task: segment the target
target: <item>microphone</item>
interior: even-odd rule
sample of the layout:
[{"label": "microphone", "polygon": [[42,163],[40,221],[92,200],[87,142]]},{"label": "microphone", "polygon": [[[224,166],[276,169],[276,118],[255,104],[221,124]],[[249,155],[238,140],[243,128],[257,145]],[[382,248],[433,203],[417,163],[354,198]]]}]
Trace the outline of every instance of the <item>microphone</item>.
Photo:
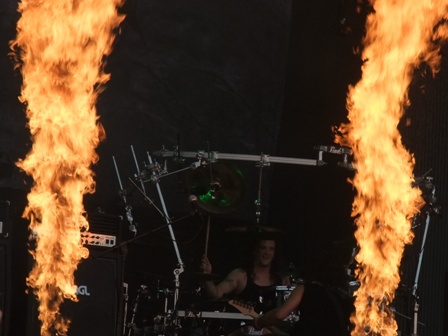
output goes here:
[{"label": "microphone", "polygon": [[198,199],[196,195],[192,194],[188,197],[188,201],[190,205],[192,210],[191,214],[194,214],[198,212]]},{"label": "microphone", "polygon": [[137,229],[135,224],[131,223],[128,228],[130,229],[128,230],[134,233],[135,236],[137,233]]},{"label": "microphone", "polygon": [[137,234],[137,230],[136,226],[133,221],[132,210],[132,209],[129,205],[125,207],[126,212],[126,216],[129,223],[130,223],[129,228],[128,226],[129,231],[133,232],[135,236]]}]

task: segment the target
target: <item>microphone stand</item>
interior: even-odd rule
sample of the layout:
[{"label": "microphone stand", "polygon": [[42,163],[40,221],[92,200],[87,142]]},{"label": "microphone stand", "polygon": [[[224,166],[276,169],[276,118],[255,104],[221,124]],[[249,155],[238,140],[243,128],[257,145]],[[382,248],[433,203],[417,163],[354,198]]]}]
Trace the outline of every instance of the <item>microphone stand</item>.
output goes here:
[{"label": "microphone stand", "polygon": [[256,163],[256,167],[260,168],[259,169],[258,190],[257,194],[257,198],[254,203],[255,204],[256,212],[256,225],[260,225],[261,209],[261,193],[262,189],[263,173],[263,168],[266,166],[270,166],[269,162],[265,162],[263,159],[263,154],[261,154],[260,161]]},{"label": "microphone stand", "polygon": [[[155,177],[154,182],[156,186],[158,192],[164,215],[171,238],[176,255],[178,262],[178,267],[174,269],[173,273],[175,278],[174,280],[175,286],[173,304],[173,311],[175,312],[177,309],[177,303],[179,296],[180,282],[179,277],[184,271],[184,264],[181,258],[179,250],[172,226],[172,222],[170,218],[166,207],[158,178],[156,178],[157,174],[155,170],[152,171],[152,176]],[[152,157],[147,153],[149,165],[153,167]],[[179,321],[175,320],[173,325],[177,326]],[[165,323],[166,325],[167,315],[163,318],[165,319]],[[176,319],[177,314],[174,314]]]},{"label": "microphone stand", "polygon": [[419,301],[418,303],[419,298],[417,293],[419,276],[421,267],[425,243],[429,226],[430,216],[431,215],[427,214],[426,219],[426,224],[423,237],[421,248],[419,254],[419,258],[416,273],[413,287],[412,296],[414,300],[413,321],[413,331],[411,335],[412,336],[418,336],[417,329],[418,321],[419,305]]},{"label": "microphone stand", "polygon": [[[411,336],[418,336],[418,327],[419,301],[418,303],[419,298],[417,292],[420,273],[423,256],[430,221],[430,215],[431,209],[429,209],[426,215],[426,222],[420,250],[419,253],[419,257],[416,271],[412,294],[414,300],[413,317],[413,330]],[[432,188],[430,197],[431,201],[435,200],[435,186],[431,182],[431,178],[427,178],[427,182]]]},{"label": "microphone stand", "polygon": [[[121,281],[123,288],[122,297],[119,299],[123,302],[120,306],[120,315],[123,319],[123,334],[125,333],[126,327],[126,320],[128,308],[128,284],[124,282],[124,272],[127,254],[127,246],[120,244],[120,248],[122,257],[121,276]],[[127,203],[126,195],[124,191],[123,186],[117,164],[114,156],[112,156],[113,161],[116,172],[119,185],[120,189],[120,194],[122,198],[125,205],[127,219],[130,224],[129,229],[133,228],[134,236],[137,234],[136,226],[133,222],[132,211],[132,207],[129,205]]]}]

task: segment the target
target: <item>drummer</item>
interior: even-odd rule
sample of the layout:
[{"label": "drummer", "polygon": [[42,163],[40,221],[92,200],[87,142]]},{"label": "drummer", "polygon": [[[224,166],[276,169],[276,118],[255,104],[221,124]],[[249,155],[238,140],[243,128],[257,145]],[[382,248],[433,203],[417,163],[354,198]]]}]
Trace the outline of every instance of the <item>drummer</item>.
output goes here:
[{"label": "drummer", "polygon": [[[275,308],[278,304],[278,299],[275,290],[276,286],[286,286],[290,285],[290,276],[282,274],[282,265],[279,254],[277,250],[277,242],[274,236],[261,235],[255,239],[249,250],[249,255],[246,263],[239,267],[234,269],[226,276],[224,280],[217,284],[212,281],[204,281],[204,290],[207,296],[211,299],[217,300],[225,297],[234,298],[245,302],[254,304],[254,310],[258,313],[262,313]],[[200,267],[203,273],[212,273],[212,268],[211,263],[207,257],[203,257]]]}]

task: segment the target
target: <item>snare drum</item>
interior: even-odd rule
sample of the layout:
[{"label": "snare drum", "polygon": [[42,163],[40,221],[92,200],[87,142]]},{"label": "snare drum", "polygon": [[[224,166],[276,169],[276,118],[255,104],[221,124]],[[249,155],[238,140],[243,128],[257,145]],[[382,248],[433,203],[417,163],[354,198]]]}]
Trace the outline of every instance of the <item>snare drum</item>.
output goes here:
[{"label": "snare drum", "polygon": [[277,300],[277,307],[281,306],[285,301],[287,301],[290,296],[292,292],[296,287],[296,285],[285,285],[281,286],[276,286],[275,288]]},{"label": "snare drum", "polygon": [[[297,308],[290,313],[286,319],[278,325],[279,329],[280,329],[287,334],[289,334],[296,323],[299,319],[300,315],[300,312]],[[296,285],[286,285],[282,286],[276,286],[277,300],[277,307],[281,306],[284,302],[288,300],[292,292],[296,287]]]}]

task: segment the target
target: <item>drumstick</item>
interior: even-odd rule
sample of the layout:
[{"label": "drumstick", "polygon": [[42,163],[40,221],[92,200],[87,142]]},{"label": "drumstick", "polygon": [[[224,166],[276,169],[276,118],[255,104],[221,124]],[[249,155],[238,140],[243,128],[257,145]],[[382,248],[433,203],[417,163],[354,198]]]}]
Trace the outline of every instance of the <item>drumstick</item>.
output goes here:
[{"label": "drumstick", "polygon": [[207,258],[208,250],[209,233],[210,229],[210,217],[209,215],[207,219],[206,236],[205,245],[204,258]]}]

